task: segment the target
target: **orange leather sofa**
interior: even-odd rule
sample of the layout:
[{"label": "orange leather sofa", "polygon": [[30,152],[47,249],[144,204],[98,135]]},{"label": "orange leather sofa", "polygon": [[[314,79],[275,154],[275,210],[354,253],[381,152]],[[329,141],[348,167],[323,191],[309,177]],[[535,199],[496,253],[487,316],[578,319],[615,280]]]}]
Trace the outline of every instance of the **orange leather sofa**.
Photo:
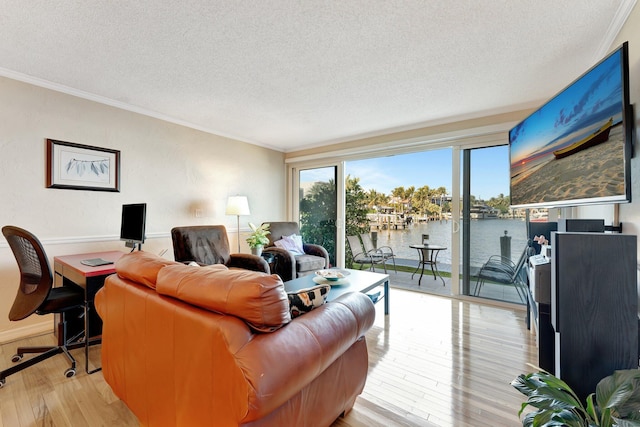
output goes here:
[{"label": "orange leather sofa", "polygon": [[371,299],[360,293],[350,293],[291,320],[288,299],[279,276],[245,270],[231,270],[224,266],[191,267],[142,252],[133,252],[122,257],[115,265],[117,273],[108,277],[103,288],[96,295],[95,306],[103,321],[102,362],[104,378],[119,398],[123,400],[144,426],[328,426],[341,415],[349,411],[364,387],[368,368],[368,356],[364,335],[374,322],[375,312]]}]

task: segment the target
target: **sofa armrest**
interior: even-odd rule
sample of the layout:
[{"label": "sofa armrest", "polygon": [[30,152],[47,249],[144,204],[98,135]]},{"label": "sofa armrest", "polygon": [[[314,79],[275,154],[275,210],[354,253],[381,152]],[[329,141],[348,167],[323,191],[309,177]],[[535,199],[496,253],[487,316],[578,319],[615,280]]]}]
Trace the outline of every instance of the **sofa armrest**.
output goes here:
[{"label": "sofa armrest", "polygon": [[325,268],[329,268],[330,262],[328,251],[322,246],[315,244],[305,243],[307,244],[303,244],[303,248],[306,254],[312,255],[325,258]]},{"label": "sofa armrest", "polygon": [[231,254],[230,259],[227,265],[230,268],[239,268],[256,271],[263,272],[270,274],[270,269],[268,263],[261,257],[256,255],[248,254],[239,254]]},{"label": "sofa armrest", "polygon": [[276,271],[272,271],[271,273],[279,275],[283,282],[289,281],[297,277],[295,257],[288,251],[282,248],[279,248],[275,246],[271,246],[263,249],[263,253],[272,253],[276,258]]},{"label": "sofa armrest", "polygon": [[273,333],[257,335],[235,355],[238,364],[254,392],[250,397],[247,416],[242,421],[243,423],[261,418],[283,404],[311,382],[355,343],[363,338],[374,322],[375,316],[375,308],[369,297],[362,293],[350,293],[341,296],[335,300],[295,319],[286,326]]}]

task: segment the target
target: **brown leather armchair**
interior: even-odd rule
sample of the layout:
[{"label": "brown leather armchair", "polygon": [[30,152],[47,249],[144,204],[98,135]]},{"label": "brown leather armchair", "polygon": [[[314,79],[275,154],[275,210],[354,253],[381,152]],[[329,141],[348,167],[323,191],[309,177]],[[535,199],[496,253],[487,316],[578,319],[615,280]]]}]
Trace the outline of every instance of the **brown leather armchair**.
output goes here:
[{"label": "brown leather armchair", "polygon": [[187,262],[194,261],[202,265],[223,264],[230,268],[238,268],[262,272],[271,273],[269,265],[262,257],[250,254],[231,254],[226,229],[223,225],[207,225],[203,226],[188,226],[174,227],[171,231],[175,260],[179,262]]},{"label": "brown leather armchair", "polygon": [[295,255],[285,249],[277,247],[274,242],[281,239],[284,236],[289,236],[293,234],[300,235],[300,229],[297,222],[269,222],[270,226],[269,242],[264,248],[263,253],[270,253],[275,256],[274,269],[273,273],[277,274],[281,277],[283,281],[288,281],[314,272],[321,269],[328,268],[330,264],[328,252],[325,248],[317,244],[303,243],[304,254],[300,255]]}]

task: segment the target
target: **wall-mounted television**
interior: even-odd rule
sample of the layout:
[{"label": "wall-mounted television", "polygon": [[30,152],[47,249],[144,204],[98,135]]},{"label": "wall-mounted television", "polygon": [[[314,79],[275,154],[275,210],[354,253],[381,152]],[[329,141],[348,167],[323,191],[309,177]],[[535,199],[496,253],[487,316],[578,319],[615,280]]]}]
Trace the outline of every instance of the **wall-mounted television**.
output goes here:
[{"label": "wall-mounted television", "polygon": [[123,204],[122,209],[120,239],[126,241],[126,246],[131,247],[135,249],[136,246],[140,249],[145,239],[146,215],[146,203],[138,203],[136,204]]},{"label": "wall-mounted television", "polygon": [[511,207],[555,207],[627,202],[631,200],[630,160],[633,147],[633,114],[629,99],[628,56],[628,42],[619,47],[516,126],[509,133]]}]

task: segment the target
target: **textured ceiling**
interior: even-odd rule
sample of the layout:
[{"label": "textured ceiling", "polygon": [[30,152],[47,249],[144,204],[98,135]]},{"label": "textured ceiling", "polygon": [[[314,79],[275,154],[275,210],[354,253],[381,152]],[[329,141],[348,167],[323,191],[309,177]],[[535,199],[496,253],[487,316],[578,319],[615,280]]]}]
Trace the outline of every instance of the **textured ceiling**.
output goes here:
[{"label": "textured ceiling", "polygon": [[636,0],[503,0],[395,1],[391,0],[299,1],[142,0],[125,2],[82,0],[3,0],[0,10],[0,75],[34,83],[243,141],[288,151],[368,136],[494,114],[538,105],[583,73],[609,51],[613,41]]}]

